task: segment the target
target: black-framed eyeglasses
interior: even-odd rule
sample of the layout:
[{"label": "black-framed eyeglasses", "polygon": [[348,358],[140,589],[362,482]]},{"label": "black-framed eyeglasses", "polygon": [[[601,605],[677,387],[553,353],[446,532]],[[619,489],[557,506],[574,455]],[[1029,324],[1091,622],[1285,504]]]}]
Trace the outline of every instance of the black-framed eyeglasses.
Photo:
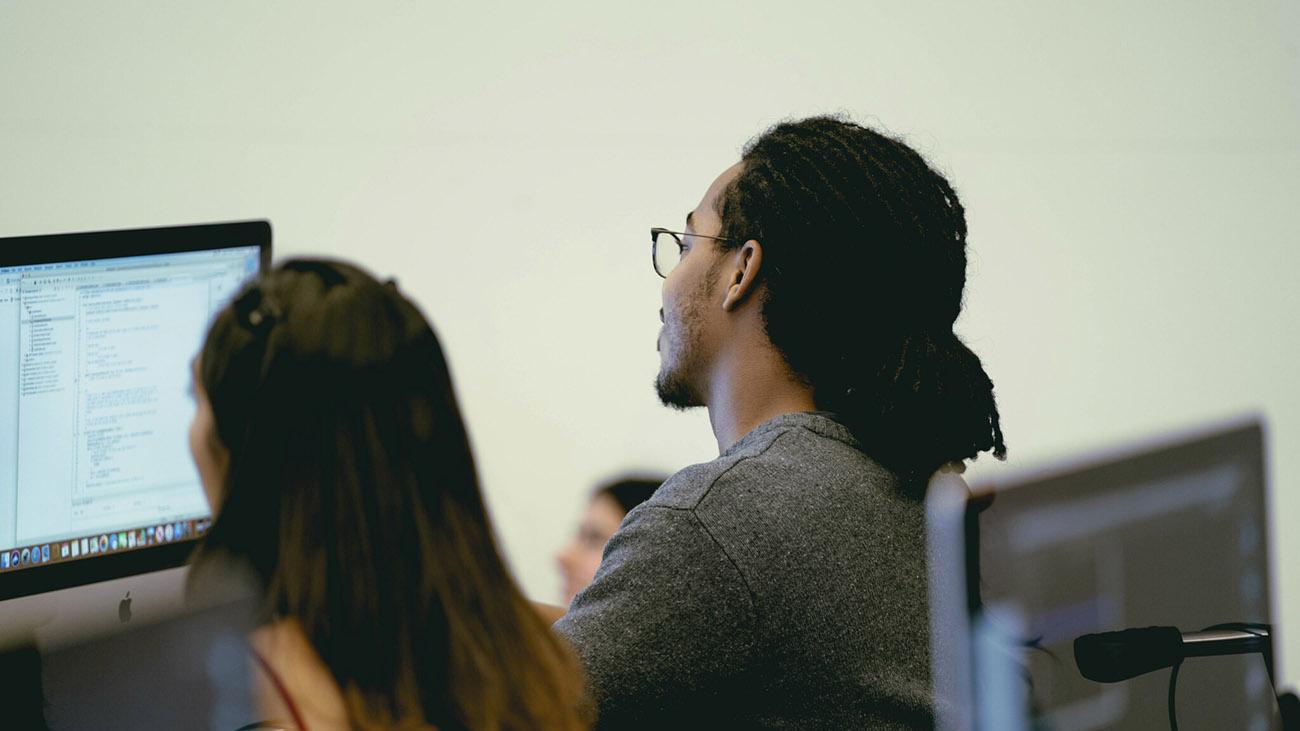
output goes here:
[{"label": "black-framed eyeglasses", "polygon": [[723,241],[729,241],[734,240],[726,237],[711,236],[694,233],[671,231],[663,228],[655,227],[650,229],[652,244],[652,263],[657,274],[663,278],[667,276],[680,260],[684,246],[683,237],[689,237]]}]

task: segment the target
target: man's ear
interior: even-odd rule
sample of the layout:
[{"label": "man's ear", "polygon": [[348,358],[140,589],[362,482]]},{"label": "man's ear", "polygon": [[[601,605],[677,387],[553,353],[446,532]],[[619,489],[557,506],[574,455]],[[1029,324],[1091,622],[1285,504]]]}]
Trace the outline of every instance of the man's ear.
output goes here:
[{"label": "man's ear", "polygon": [[724,311],[732,311],[757,291],[759,274],[762,266],[762,247],[758,241],[752,239],[747,241],[731,254],[732,259],[731,266],[727,268],[730,278],[725,282],[726,288],[723,304]]}]

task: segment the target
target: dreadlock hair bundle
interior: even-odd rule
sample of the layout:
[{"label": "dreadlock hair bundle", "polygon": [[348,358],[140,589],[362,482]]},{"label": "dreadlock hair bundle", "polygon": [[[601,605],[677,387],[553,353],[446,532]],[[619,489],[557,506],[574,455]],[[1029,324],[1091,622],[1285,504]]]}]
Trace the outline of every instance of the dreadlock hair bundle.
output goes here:
[{"label": "dreadlock hair bundle", "polygon": [[816,117],[777,125],[751,142],[744,151],[742,171],[721,195],[718,206],[728,247],[753,238],[763,246],[766,298],[762,307],[768,335],[794,372],[813,387],[818,407],[837,413],[874,459],[893,470],[924,478],[944,463],[972,458],[985,450],[1004,458],[1005,448],[991,380],[977,357],[952,331],[961,309],[966,263],[966,226],[963,208],[951,184],[907,144],[854,123],[831,117]]}]

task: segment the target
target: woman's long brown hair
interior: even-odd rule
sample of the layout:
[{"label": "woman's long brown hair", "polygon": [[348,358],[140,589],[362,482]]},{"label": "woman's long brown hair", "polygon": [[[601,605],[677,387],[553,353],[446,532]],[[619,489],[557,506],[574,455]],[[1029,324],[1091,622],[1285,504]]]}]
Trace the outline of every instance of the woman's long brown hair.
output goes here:
[{"label": "woman's long brown hair", "polygon": [[214,411],[217,439],[229,452],[229,471],[220,508],[197,561],[220,555],[247,563],[265,591],[267,617],[294,618],[339,685],[355,728],[522,729],[585,728],[581,671],[571,653],[555,638],[520,592],[504,564],[483,504],[471,451],[440,344],[425,318],[392,284],[381,284],[358,268],[338,262],[299,260],[285,263],[252,284],[215,318],[200,357],[199,376]]}]

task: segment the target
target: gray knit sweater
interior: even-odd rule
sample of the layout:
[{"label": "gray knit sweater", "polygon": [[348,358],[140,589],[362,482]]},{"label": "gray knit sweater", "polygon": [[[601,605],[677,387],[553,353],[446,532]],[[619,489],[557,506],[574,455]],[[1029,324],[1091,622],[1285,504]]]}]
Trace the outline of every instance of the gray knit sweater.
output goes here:
[{"label": "gray knit sweater", "polygon": [[928,663],[928,626],[923,505],[900,494],[897,478],[864,455],[847,429],[825,414],[796,412],[766,421],[712,462],[687,468],[670,478],[650,500],[632,511],[608,545],[594,583],[577,597],[555,629],[572,642],[585,665],[601,728],[656,727],[727,727],[897,729],[930,728],[933,724]]}]

